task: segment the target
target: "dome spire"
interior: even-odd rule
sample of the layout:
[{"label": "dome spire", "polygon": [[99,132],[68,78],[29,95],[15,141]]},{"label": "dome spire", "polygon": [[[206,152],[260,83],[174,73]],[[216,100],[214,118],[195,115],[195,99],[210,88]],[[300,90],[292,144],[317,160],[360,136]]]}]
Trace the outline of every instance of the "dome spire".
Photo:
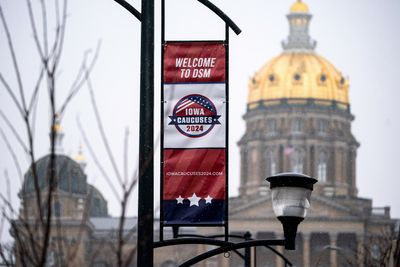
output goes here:
[{"label": "dome spire", "polygon": [[287,16],[289,22],[290,28],[290,32],[287,40],[282,42],[283,49],[286,51],[288,50],[311,51],[311,52],[315,49],[316,45],[316,41],[312,40],[309,34],[309,23],[312,17],[312,16],[309,12],[309,8],[305,3],[300,0],[298,0],[290,7],[290,12]]},{"label": "dome spire", "polygon": [[82,151],[82,144],[80,144],[78,154],[74,157],[76,158],[74,158],[76,162],[80,165],[81,169],[84,170],[87,164],[86,159]]},{"label": "dome spire", "polygon": [[[59,114],[55,114],[55,121],[53,127],[53,128],[55,135],[55,153],[57,154],[61,154],[65,151],[63,151],[62,142],[64,137],[64,133],[62,128],[61,125],[61,120]],[[49,133],[51,139],[51,132],[50,134]]]}]

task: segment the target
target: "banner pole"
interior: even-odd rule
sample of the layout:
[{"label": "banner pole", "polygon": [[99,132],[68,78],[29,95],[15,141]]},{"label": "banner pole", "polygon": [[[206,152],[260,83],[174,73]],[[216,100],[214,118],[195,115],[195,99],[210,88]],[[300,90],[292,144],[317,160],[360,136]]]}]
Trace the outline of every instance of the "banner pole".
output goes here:
[{"label": "banner pole", "polygon": [[147,0],[142,1],[141,32],[141,60],[140,91],[140,106],[139,151],[139,166],[138,189],[138,220],[137,265],[142,267],[149,266],[153,266],[153,253],[154,219],[154,147],[154,52],[154,0]]},{"label": "banner pole", "polygon": [[226,96],[226,100],[225,98],[226,104],[226,141],[225,145],[226,153],[225,157],[226,163],[226,167],[225,174],[226,172],[225,205],[225,241],[228,241],[229,237],[229,180],[229,25],[225,22],[225,47],[226,45],[225,55],[226,59],[225,60],[226,90],[225,88]]},{"label": "banner pole", "polygon": [[161,102],[160,115],[161,119],[160,128],[160,204],[161,202],[160,209],[159,240],[162,241],[163,239],[164,217],[164,210],[162,201],[164,192],[163,187],[163,181],[164,159],[164,119],[164,62],[164,57],[165,35],[165,0],[161,0],[161,81]]}]

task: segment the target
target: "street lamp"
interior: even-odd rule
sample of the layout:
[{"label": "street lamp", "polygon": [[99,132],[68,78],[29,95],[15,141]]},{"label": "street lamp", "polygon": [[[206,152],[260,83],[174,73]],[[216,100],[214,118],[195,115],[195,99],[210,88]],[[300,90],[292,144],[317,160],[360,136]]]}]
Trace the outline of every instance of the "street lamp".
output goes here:
[{"label": "street lamp", "polygon": [[272,196],[272,205],[275,214],[282,224],[285,238],[285,249],[290,250],[295,250],[295,241],[298,224],[303,221],[307,213],[307,211],[310,207],[310,199],[313,187],[317,180],[306,175],[295,173],[282,173],[266,178],[266,180],[270,183],[270,187]]}]

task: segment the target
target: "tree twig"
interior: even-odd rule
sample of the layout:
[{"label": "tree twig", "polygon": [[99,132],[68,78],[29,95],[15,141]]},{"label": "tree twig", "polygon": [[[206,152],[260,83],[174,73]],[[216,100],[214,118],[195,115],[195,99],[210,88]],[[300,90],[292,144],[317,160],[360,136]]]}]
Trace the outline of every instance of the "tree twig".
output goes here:
[{"label": "tree twig", "polygon": [[90,97],[96,120],[97,125],[100,133],[101,139],[106,149],[107,153],[107,155],[111,163],[118,181],[122,186],[123,182],[114,157],[106,136],[104,129],[98,109],[93,90],[90,77],[88,72],[86,70],[85,72],[86,80],[88,87],[90,95]]},{"label": "tree twig", "polygon": [[93,159],[95,164],[98,168],[105,179],[110,188],[114,195],[117,200],[120,201],[120,198],[115,188],[108,175],[98,160],[96,156],[84,130],[80,122],[79,118],[76,119],[78,127],[78,128],[83,138],[85,144],[88,149],[90,154]]}]

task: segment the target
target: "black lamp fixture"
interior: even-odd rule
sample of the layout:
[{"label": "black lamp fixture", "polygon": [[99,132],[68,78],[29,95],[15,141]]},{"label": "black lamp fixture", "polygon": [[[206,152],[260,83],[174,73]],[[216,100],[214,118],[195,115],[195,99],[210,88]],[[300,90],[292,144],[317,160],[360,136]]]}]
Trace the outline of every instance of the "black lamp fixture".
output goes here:
[{"label": "black lamp fixture", "polygon": [[295,250],[295,241],[298,224],[303,221],[307,213],[307,211],[310,207],[310,199],[313,188],[313,186],[317,181],[316,179],[303,174],[293,173],[280,173],[265,179],[270,183],[270,187],[272,195],[272,205],[275,214],[283,226],[285,241],[285,249],[290,250]]}]

